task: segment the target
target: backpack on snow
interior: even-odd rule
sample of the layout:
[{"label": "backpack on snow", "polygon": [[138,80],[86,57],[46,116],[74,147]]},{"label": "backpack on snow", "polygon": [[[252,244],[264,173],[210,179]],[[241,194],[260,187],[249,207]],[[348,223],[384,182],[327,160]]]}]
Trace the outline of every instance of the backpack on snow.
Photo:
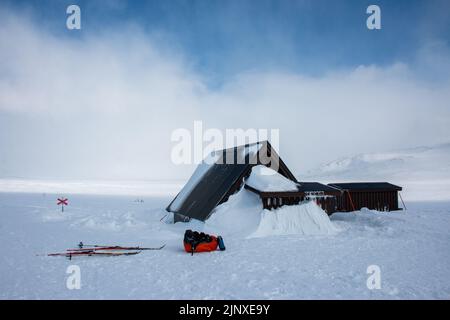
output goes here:
[{"label": "backpack on snow", "polygon": [[224,242],[221,236],[217,236],[210,235],[200,232],[190,230],[186,230],[184,236],[184,240],[183,240],[185,251],[192,254],[192,256],[194,252],[208,252],[217,250],[218,246],[221,251],[225,250]]}]

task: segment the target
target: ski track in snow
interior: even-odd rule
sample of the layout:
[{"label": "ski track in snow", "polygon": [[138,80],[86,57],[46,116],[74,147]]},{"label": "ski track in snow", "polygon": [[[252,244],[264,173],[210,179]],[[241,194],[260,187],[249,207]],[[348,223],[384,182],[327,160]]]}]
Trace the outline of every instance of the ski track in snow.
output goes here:
[{"label": "ski track in snow", "polygon": [[[345,299],[450,299],[450,249],[450,202],[409,202],[407,212],[379,213],[368,211],[334,214],[331,219],[335,227],[341,231],[336,234],[317,236],[292,235],[249,238],[242,226],[222,225],[218,216],[205,225],[199,222],[171,225],[158,221],[165,215],[164,209],[172,197],[143,197],[144,203],[136,203],[132,196],[98,196],[68,195],[69,205],[62,214],[55,203],[56,195],[0,193],[0,245],[2,249],[2,261],[0,265],[0,299],[7,299]],[[87,243],[151,246],[167,245],[162,251],[144,251],[135,256],[73,258],[35,256],[42,253],[59,252],[75,246],[80,241]],[[183,251],[182,240],[186,228],[199,229],[224,236],[227,251],[189,255]],[[81,267],[81,290],[66,289],[67,267],[75,264]],[[381,290],[369,290],[366,285],[368,265],[377,264],[381,269]],[[250,224],[253,219],[249,218],[242,222]]]}]

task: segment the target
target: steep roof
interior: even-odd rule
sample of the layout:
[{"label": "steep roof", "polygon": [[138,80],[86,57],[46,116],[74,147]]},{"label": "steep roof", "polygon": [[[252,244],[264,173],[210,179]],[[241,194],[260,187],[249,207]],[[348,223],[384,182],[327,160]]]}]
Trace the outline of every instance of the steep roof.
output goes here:
[{"label": "steep roof", "polygon": [[[184,187],[165,210],[175,213],[175,221],[183,221],[193,218],[203,221],[207,219],[215,207],[219,204],[223,202],[241,186],[244,178],[250,174],[252,167],[261,163],[261,159],[266,155],[273,161],[278,162],[278,172],[292,181],[297,182],[296,178],[290,171],[267,140],[266,141],[243,145],[232,148],[217,151],[198,166],[194,173]],[[229,159],[234,159],[233,163],[230,163]]]},{"label": "steep roof", "polygon": [[387,182],[355,182],[351,183],[331,183],[327,185],[338,188],[343,190],[356,191],[401,191],[402,187],[391,184]]}]

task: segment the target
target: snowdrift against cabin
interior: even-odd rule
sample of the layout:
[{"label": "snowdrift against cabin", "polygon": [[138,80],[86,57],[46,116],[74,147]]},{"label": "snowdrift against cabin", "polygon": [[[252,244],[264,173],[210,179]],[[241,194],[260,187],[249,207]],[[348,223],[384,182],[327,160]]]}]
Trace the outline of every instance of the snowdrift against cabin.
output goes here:
[{"label": "snowdrift against cabin", "polygon": [[278,209],[272,211],[265,209],[261,214],[261,219],[258,228],[250,237],[264,237],[274,235],[290,235],[294,234],[303,235],[331,235],[337,233],[338,229],[333,225],[328,216],[314,201],[311,200],[294,206],[284,206]]},{"label": "snowdrift against cabin", "polygon": [[269,210],[263,209],[261,202],[255,194],[245,189],[241,189],[238,193],[232,195],[228,201],[220,205],[214,210],[214,214],[205,223],[208,230],[222,230],[226,236],[233,236],[237,235],[249,238],[258,238],[270,236],[291,235],[334,235],[338,230],[333,224],[326,213],[312,200],[303,202],[297,205],[291,206],[284,206],[275,210]]},{"label": "snowdrift against cabin", "polygon": [[[290,206],[284,206],[274,210],[268,210],[263,208],[260,200],[256,194],[242,187],[240,191],[230,197],[228,201],[220,205],[214,210],[212,215],[206,222],[207,227],[213,230],[218,229],[227,230],[227,234],[239,234],[245,237],[254,238],[282,235],[331,235],[337,233],[337,228],[333,225],[325,211],[312,200],[302,202],[296,205]],[[264,166],[256,166],[252,168],[251,175],[247,178],[246,183],[263,190],[284,190],[288,191],[296,188],[296,184],[282,176],[275,171]]]}]

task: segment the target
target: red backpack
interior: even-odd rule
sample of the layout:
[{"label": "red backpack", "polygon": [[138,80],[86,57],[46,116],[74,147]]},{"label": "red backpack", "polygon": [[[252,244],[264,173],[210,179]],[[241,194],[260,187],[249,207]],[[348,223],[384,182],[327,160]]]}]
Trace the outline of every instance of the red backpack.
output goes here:
[{"label": "red backpack", "polygon": [[183,241],[184,247],[186,252],[193,254],[195,252],[205,252],[216,251],[219,246],[221,250],[225,250],[222,239],[219,235],[218,237],[211,235],[206,234],[202,232],[200,233],[196,231],[186,230]]}]

